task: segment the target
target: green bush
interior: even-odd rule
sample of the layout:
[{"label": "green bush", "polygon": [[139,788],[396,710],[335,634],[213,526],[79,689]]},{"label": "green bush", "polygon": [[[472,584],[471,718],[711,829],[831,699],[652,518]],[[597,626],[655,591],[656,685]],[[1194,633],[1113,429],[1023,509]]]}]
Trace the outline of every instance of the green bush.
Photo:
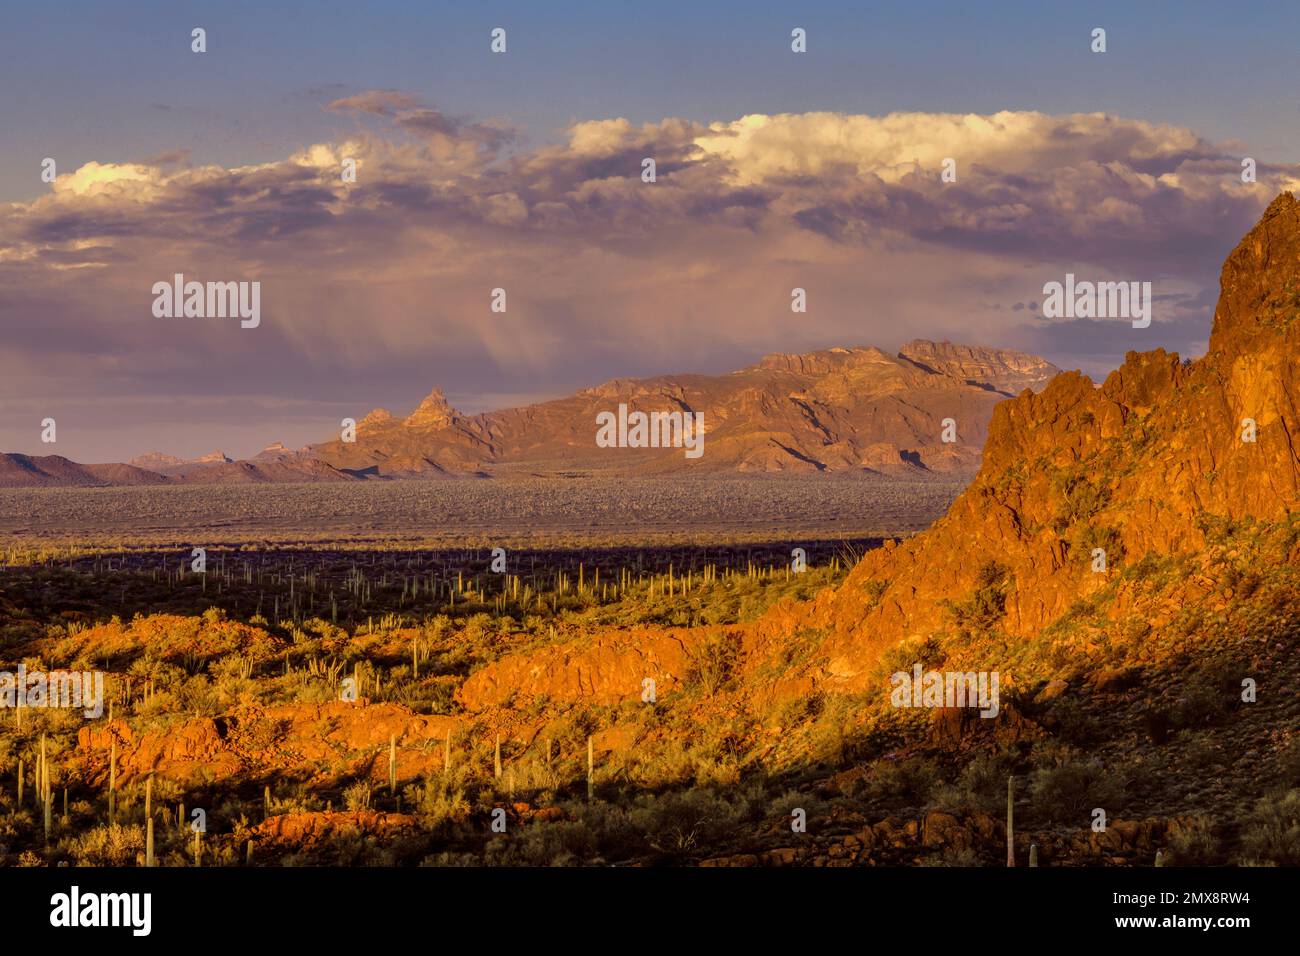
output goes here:
[{"label": "green bush", "polygon": [[1287,866],[1300,865],[1300,788],[1268,794],[1257,802],[1242,828],[1242,852],[1245,861],[1255,864],[1269,864]]},{"label": "green bush", "polygon": [[1030,789],[1032,810],[1037,818],[1052,822],[1082,825],[1089,822],[1093,808],[1102,807],[1111,817],[1124,797],[1125,788],[1112,772],[1095,761],[1067,760],[1057,766],[1039,769],[1034,773]]}]

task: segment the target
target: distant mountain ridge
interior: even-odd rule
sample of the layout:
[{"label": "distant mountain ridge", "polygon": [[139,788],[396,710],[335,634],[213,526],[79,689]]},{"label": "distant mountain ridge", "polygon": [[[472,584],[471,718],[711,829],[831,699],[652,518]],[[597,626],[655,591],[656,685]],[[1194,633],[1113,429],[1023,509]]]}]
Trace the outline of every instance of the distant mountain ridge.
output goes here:
[{"label": "distant mountain ridge", "polygon": [[130,460],[129,465],[169,476],[182,476],[192,471],[214,464],[227,464],[234,461],[218,449],[206,455],[191,459],[186,459],[158,452],[150,452]]},{"label": "distant mountain ridge", "polygon": [[154,472],[126,464],[79,464],[61,456],[31,456],[14,453],[0,454],[0,487],[16,488],[29,487],[88,487],[163,484],[168,482],[167,478]]},{"label": "distant mountain ridge", "polygon": [[[355,442],[335,440],[292,451],[277,442],[247,461],[232,461],[219,451],[193,460],[152,452],[124,465],[41,465],[50,459],[0,455],[0,486],[24,486],[161,483],[140,474],[156,476],[163,483],[245,483],[361,480],[382,478],[487,477],[512,473],[586,472],[660,474],[710,472],[970,476],[977,470],[993,406],[1027,389],[1040,390],[1061,371],[1043,358],[1013,350],[914,340],[892,355],[876,347],[834,348],[801,354],[773,353],[750,366],[722,375],[679,374],[640,379],[615,379],[556,400],[474,415],[461,414],[437,387],[404,419],[378,408],[358,420]],[[639,411],[703,412],[705,431],[704,455],[692,461],[674,448],[600,448],[595,442],[597,414],[616,411],[620,403]],[[946,418],[953,421],[956,441],[943,441]]]},{"label": "distant mountain ridge", "polygon": [[[334,441],[311,447],[310,454],[340,470],[389,477],[490,474],[503,471],[573,469],[646,473],[738,471],[744,473],[868,472],[877,474],[974,473],[994,404],[1027,388],[1040,389],[1061,370],[1039,357],[1015,351],[916,340],[893,355],[875,347],[835,348],[802,354],[771,353],[752,366],[719,376],[688,374],[612,380],[561,399],[472,416],[461,415],[436,388],[404,421],[379,408],[358,422],[356,442]],[[703,457],[693,461],[670,449],[598,448],[595,443],[596,416],[621,404],[644,411],[704,412],[706,437]],[[957,442],[942,441],[943,419],[957,422]]]}]

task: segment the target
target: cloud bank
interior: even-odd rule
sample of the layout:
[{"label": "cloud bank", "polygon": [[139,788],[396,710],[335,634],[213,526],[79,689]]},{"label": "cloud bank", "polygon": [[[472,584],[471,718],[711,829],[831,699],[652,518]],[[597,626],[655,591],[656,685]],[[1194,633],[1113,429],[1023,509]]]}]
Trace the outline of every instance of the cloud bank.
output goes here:
[{"label": "cloud bank", "polygon": [[[823,112],[749,116],[706,124],[674,118],[640,125],[616,118],[575,123],[559,143],[530,147],[505,123],[450,115],[404,91],[361,92],[329,103],[339,136],[274,162],[232,168],[188,166],[184,152],[137,162],[93,162],[59,176],[44,196],[0,207],[0,449],[50,453],[38,440],[41,417],[64,416],[58,453],[81,458],[122,458],[154,446],[184,454],[209,450],[215,434],[235,441],[300,443],[329,436],[340,418],[381,404],[404,410],[436,384],[467,411],[561,393],[618,375],[726,370],[768,353],[864,343],[891,347],[917,336],[1038,350],[1059,365],[1102,373],[1132,348],[1203,349],[1222,259],[1276,193],[1295,184],[1295,169],[1257,163],[1257,183],[1241,182],[1244,148],[1208,142],[1190,130],[1101,115],[899,113],[878,117]],[[1038,308],[1043,284],[1067,273],[1096,278],[1153,281],[1159,299],[1151,329],[1134,331],[1126,322],[1046,321]],[[199,281],[261,281],[262,324],[242,331],[236,321],[153,318],[150,288],[178,272]],[[807,289],[808,313],[789,311],[793,287]],[[508,312],[489,311],[492,289],[507,290]],[[657,182],[642,182],[642,160],[655,159]],[[956,182],[940,180],[946,159],[955,160]],[[346,159],[355,160],[356,182],[341,176]]]}]

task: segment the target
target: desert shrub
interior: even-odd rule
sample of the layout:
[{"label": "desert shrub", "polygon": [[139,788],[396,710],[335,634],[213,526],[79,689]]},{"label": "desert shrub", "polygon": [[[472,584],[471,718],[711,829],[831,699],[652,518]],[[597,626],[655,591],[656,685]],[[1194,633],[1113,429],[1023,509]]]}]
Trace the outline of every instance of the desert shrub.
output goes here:
[{"label": "desert shrub", "polygon": [[145,847],[145,832],[143,827],[112,824],[108,826],[98,826],[72,840],[68,850],[77,866],[124,866],[136,864],[138,855],[143,854]]},{"label": "desert shrub", "polygon": [[1053,489],[1061,496],[1062,500],[1054,521],[1057,530],[1062,531],[1068,526],[1078,522],[1085,521],[1103,509],[1109,501],[1109,492],[1101,486],[1091,483],[1083,474],[1060,474],[1053,480]]},{"label": "desert shrub", "polygon": [[977,867],[982,865],[978,855],[970,848],[947,847],[940,853],[925,857],[918,864],[923,867]]},{"label": "desert shrub", "polygon": [[1007,789],[1007,779],[1014,767],[1015,756],[1007,752],[979,753],[964,767],[953,784],[940,786],[933,792],[932,805],[939,809],[958,812],[969,812],[973,811],[996,812],[1004,809]]},{"label": "desert shrub", "polygon": [[826,695],[817,717],[808,730],[807,741],[810,755],[814,761],[837,767],[847,760],[860,760],[877,749],[879,734],[869,721],[864,721],[863,717],[876,702],[875,695]]},{"label": "desert shrub", "polygon": [[1090,561],[1093,550],[1099,548],[1104,550],[1107,568],[1119,564],[1125,553],[1121,535],[1118,529],[1089,523],[1080,526],[1072,545],[1083,555],[1085,560]]},{"label": "desert shrub", "polygon": [[1279,782],[1288,787],[1300,787],[1300,736],[1293,736],[1280,750],[1277,757],[1277,778]]},{"label": "desert shrub", "polygon": [[1244,860],[1254,864],[1300,865],[1300,788],[1270,793],[1259,800],[1243,824],[1241,846]]},{"label": "desert shrub", "polygon": [[787,699],[779,706],[773,716],[774,724],[786,730],[801,726],[817,718],[823,709],[824,699],[821,694],[811,694]]},{"label": "desert shrub", "polygon": [[597,837],[583,821],[559,821],[524,825],[511,834],[496,835],[485,845],[483,861],[486,865],[543,866],[575,866],[591,860],[596,856],[598,845]]},{"label": "desert shrub", "polygon": [[939,783],[940,773],[933,761],[919,756],[896,762],[886,761],[876,762],[863,794],[869,803],[878,803],[893,807],[919,807],[924,806]]},{"label": "desert shrub", "polygon": [[681,785],[695,778],[698,757],[680,737],[672,736],[661,741],[652,749],[639,749],[630,757],[627,770],[629,779],[637,786],[647,788]]},{"label": "desert shrub", "polygon": [[959,630],[982,632],[990,629],[1003,617],[1008,589],[1007,568],[995,561],[991,560],[983,563],[976,573],[975,588],[967,600],[957,604],[949,603],[948,607]]},{"label": "desert shrub", "polygon": [[370,783],[366,781],[358,781],[345,788],[343,793],[344,803],[349,811],[359,811],[369,809],[372,795],[372,788]]},{"label": "desert shrub", "polygon": [[863,590],[867,598],[867,605],[869,609],[874,609],[878,604],[891,583],[889,579],[882,580],[870,579],[863,583]]},{"label": "desert shrub", "polygon": [[1054,720],[1057,735],[1063,740],[1074,745],[1085,746],[1095,741],[1101,732],[1099,723],[1074,698],[1060,697],[1051,706],[1050,715]]},{"label": "desert shrub", "polygon": [[1195,772],[1206,773],[1224,764],[1224,754],[1215,743],[1213,732],[1205,731],[1193,734],[1182,748],[1182,757],[1185,767]]},{"label": "desert shrub", "polygon": [[635,825],[626,809],[604,803],[588,804],[584,802],[563,804],[566,819],[558,821],[531,822],[512,828],[511,834],[495,836],[486,844],[481,858],[443,854],[425,860],[424,865],[454,865],[571,866],[599,864],[609,860],[625,860],[645,855],[648,849],[644,836]]},{"label": "desert shrub", "polygon": [[938,638],[932,635],[924,638],[918,637],[908,638],[886,649],[881,656],[881,663],[878,669],[883,679],[897,672],[912,673],[915,664],[920,663],[924,669],[935,669],[945,661],[946,655]]},{"label": "desert shrub", "polygon": [[1198,866],[1217,865],[1222,863],[1222,850],[1220,841],[1215,834],[1211,823],[1206,817],[1196,817],[1180,828],[1171,836],[1168,847],[1172,866]]},{"label": "desert shrub", "polygon": [[1101,807],[1111,813],[1123,799],[1125,788],[1113,773],[1097,762],[1068,759],[1056,766],[1041,768],[1034,773],[1030,788],[1031,806],[1037,818],[1058,823],[1085,823],[1094,808]]},{"label": "desert shrub", "polygon": [[706,695],[716,694],[730,681],[738,669],[741,649],[741,641],[738,635],[725,632],[717,635],[711,635],[688,650],[684,683],[688,688],[699,691]]},{"label": "desert shrub", "polygon": [[1171,715],[1174,724],[1180,728],[1202,727],[1213,724],[1222,717],[1227,708],[1227,700],[1215,677],[1202,671],[1192,678],[1187,684],[1172,708]]},{"label": "desert shrub", "polygon": [[422,824],[432,829],[463,822],[469,817],[471,807],[462,787],[442,773],[428,773],[422,785],[411,785],[405,788],[405,806],[409,806],[421,819]]},{"label": "desert shrub", "polygon": [[753,815],[755,807],[746,793],[733,791],[726,796],[710,789],[696,788],[691,790],[639,797],[631,814],[633,825],[642,832],[651,847],[673,858],[687,856],[705,847],[713,848],[716,844],[738,836],[742,824]]},{"label": "desert shrub", "polygon": [[492,616],[486,613],[475,613],[465,623],[462,636],[470,644],[476,646],[484,643],[489,636],[497,632],[497,626]]},{"label": "desert shrub", "polygon": [[767,818],[788,829],[794,810],[803,809],[809,821],[823,811],[825,803],[814,794],[788,790],[772,801],[766,812]]}]

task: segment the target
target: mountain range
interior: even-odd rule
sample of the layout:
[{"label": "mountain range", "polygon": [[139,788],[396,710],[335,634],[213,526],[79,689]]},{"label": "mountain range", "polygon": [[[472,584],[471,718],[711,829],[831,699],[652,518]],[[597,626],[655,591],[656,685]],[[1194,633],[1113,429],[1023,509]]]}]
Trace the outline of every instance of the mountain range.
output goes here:
[{"label": "mountain range", "polygon": [[[915,340],[893,355],[875,347],[834,348],[802,354],[772,353],[753,365],[725,375],[676,374],[640,379],[616,379],[553,401],[473,415],[459,413],[436,388],[404,419],[377,408],[356,422],[355,440],[336,439],[293,451],[276,442],[248,460],[233,460],[219,451],[191,460],[152,451],[125,464],[81,465],[58,456],[0,455],[0,487],[343,481],[398,478],[485,477],[508,474],[605,473],[674,474],[717,472],[969,477],[977,470],[994,405],[1027,389],[1040,390],[1061,371],[1044,359],[1018,351]],[[673,448],[598,448],[595,438],[598,414],[616,411],[621,403],[633,411],[703,412],[706,453],[692,460]]]}]

